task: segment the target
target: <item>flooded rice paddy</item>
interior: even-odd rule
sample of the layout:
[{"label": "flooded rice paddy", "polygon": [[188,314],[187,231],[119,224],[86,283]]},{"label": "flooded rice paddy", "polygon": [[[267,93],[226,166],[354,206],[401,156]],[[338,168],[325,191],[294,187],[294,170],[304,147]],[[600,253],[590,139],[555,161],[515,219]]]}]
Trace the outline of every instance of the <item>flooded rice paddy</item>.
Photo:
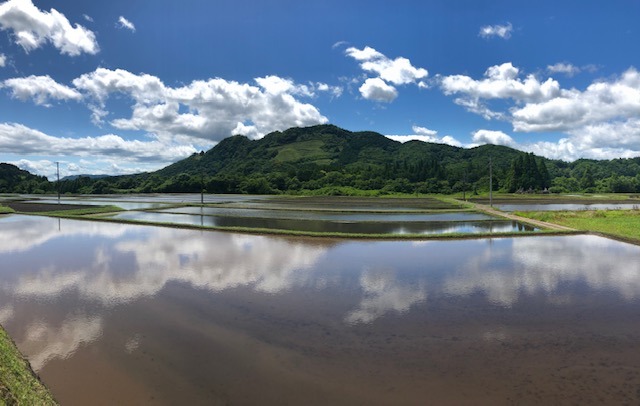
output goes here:
[{"label": "flooded rice paddy", "polygon": [[[109,216],[113,219],[155,223],[161,223],[208,227],[238,227],[254,229],[289,230],[324,233],[367,234],[435,234],[458,233],[472,234],[479,233],[528,232],[537,231],[535,227],[509,220],[500,220],[478,213],[425,214],[421,215],[385,215],[381,214],[353,215],[314,215],[307,212],[300,212],[297,218],[280,218],[276,215],[272,217],[257,217],[258,213],[250,213],[234,216],[185,214],[161,212],[144,212],[128,211]],[[201,210],[200,208],[186,208],[186,212]],[[468,218],[477,220],[446,220]],[[176,211],[182,209],[170,209]]]},{"label": "flooded rice paddy", "polygon": [[567,203],[562,203],[522,204],[515,203],[513,204],[502,204],[494,205],[494,207],[500,210],[508,212],[521,211],[572,211],[595,210],[628,210],[639,209],[640,207],[639,203],[591,203],[587,204]]},{"label": "flooded rice paddy", "polygon": [[440,241],[363,241],[287,238],[14,215],[0,217],[0,321],[60,402],[65,405],[104,404],[522,404],[638,404],[640,391],[640,247],[592,236],[549,236]]}]

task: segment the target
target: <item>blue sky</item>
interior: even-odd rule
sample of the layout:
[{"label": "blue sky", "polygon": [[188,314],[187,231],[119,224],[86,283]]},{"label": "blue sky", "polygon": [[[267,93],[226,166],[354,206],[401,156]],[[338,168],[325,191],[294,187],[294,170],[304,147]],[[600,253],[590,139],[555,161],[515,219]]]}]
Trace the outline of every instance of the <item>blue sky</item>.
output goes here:
[{"label": "blue sky", "polygon": [[51,178],[59,161],[62,175],[89,173],[119,174],[155,170],[213,145],[236,132],[255,138],[290,127],[329,123],[354,131],[374,130],[402,142],[413,138],[465,147],[489,143],[500,144],[567,161],[583,158],[607,159],[640,156],[640,25],[640,0],[591,1],[334,1],[212,1],[196,0],[114,1],[102,2],[12,0],[0,2],[0,160]]}]

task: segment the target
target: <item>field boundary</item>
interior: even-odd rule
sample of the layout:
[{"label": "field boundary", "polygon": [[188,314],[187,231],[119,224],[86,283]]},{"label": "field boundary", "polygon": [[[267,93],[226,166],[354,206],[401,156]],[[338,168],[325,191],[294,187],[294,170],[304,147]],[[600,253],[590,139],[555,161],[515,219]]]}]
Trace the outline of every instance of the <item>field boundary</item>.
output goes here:
[{"label": "field boundary", "polygon": [[472,205],[473,205],[476,210],[495,216],[501,217],[512,220],[517,221],[528,224],[534,225],[538,227],[545,228],[556,231],[575,232],[580,231],[575,229],[557,224],[533,219],[519,216],[511,213],[507,213],[491,207],[487,205],[471,202],[465,202]]}]

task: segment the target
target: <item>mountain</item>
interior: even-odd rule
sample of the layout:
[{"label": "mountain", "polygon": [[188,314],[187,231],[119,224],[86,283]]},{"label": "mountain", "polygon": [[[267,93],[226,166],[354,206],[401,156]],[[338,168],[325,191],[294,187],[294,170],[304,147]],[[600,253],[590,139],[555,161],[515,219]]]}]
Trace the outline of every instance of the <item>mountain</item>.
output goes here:
[{"label": "mountain", "polygon": [[491,145],[468,149],[439,144],[411,141],[403,144],[371,131],[353,132],[331,125],[319,125],[305,128],[294,128],[281,132],[273,132],[258,140],[252,140],[240,135],[227,138],[208,151],[193,155],[153,173],[102,179],[94,192],[108,191],[119,192],[129,191],[148,192],[197,192],[203,188],[212,193],[353,193],[360,191],[447,193],[458,190],[488,187],[490,156],[493,163],[495,188],[500,188],[514,159],[527,154],[507,147]]},{"label": "mountain", "polygon": [[463,191],[486,191],[489,187],[489,167],[491,162],[493,189],[507,192],[549,189],[554,192],[640,192],[640,158],[597,161],[583,159],[570,163],[543,158],[504,146],[484,145],[469,149],[440,144],[412,141],[401,143],[371,131],[352,132],[332,125],[320,125],[274,132],[258,140],[251,140],[241,135],[226,138],[208,151],[195,154],[155,172],[95,179],[85,176],[60,182],[61,193],[137,193],[160,192],[199,192],[204,189],[210,193],[247,193],[258,194],[281,193],[316,194],[452,193]]},{"label": "mountain", "polygon": [[46,177],[34,175],[11,164],[5,163],[0,163],[0,193],[43,193],[53,190],[52,185],[47,179]]},{"label": "mountain", "polygon": [[62,181],[70,181],[75,180],[82,177],[86,177],[90,179],[97,179],[106,178],[110,177],[110,175],[98,174],[99,175],[87,174],[81,174],[79,175],[72,175],[66,176],[60,179]]}]

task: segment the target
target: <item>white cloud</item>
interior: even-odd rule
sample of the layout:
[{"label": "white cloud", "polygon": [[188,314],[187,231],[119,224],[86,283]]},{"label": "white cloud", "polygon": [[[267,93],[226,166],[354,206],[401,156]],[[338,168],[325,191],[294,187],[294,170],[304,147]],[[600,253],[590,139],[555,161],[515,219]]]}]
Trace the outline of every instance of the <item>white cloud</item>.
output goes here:
[{"label": "white cloud", "polygon": [[1,53],[0,54],[0,67],[4,67],[6,64],[7,59],[5,54]]},{"label": "white cloud", "polygon": [[416,68],[412,66],[409,59],[400,57],[393,60],[383,58],[366,61],[361,64],[362,69],[366,71],[378,74],[381,79],[396,85],[401,85],[415,82],[416,80],[424,78],[428,75],[428,70],[421,68]]},{"label": "white cloud", "polygon": [[423,68],[417,68],[412,65],[409,59],[401,57],[392,60],[369,46],[361,50],[352,47],[345,50],[346,54],[361,62],[360,66],[365,71],[375,73],[380,78],[395,85],[401,85],[413,83],[428,76],[428,71]]},{"label": "white cloud", "polygon": [[130,31],[135,33],[136,29],[135,25],[124,17],[120,15],[116,24],[116,27],[130,30]]},{"label": "white cloud", "polygon": [[412,129],[415,133],[411,135],[385,135],[389,138],[402,143],[414,140],[430,143],[444,144],[462,148],[463,144],[460,141],[449,135],[442,137],[437,136],[437,131],[426,128],[427,127],[413,126]]},{"label": "white cloud", "polygon": [[82,16],[86,21],[90,22],[94,22],[94,19],[88,15],[87,14],[83,14]]},{"label": "white cloud", "polygon": [[434,136],[438,133],[437,132],[436,130],[432,130],[425,127],[415,126],[415,124],[412,128],[413,131],[417,134],[430,136]]},{"label": "white cloud", "polygon": [[409,59],[401,57],[395,59],[391,59],[371,47],[367,46],[361,50],[351,46],[345,51],[346,55],[351,57],[360,62],[360,66],[364,71],[376,74],[375,78],[367,78],[363,84],[359,88],[361,94],[365,99],[378,101],[391,102],[398,96],[397,89],[389,84],[398,85],[404,85],[412,83],[416,84],[421,88],[427,87],[426,83],[420,79],[428,77],[428,71],[423,68],[417,68],[412,65]]},{"label": "white cloud", "polygon": [[[0,150],[7,154],[32,155],[45,155],[87,157],[111,157],[130,162],[159,162],[170,163],[188,156],[198,151],[191,145],[173,144],[152,138],[150,141],[126,140],[117,135],[109,134],[96,137],[70,138],[51,136],[39,131],[20,124],[10,123],[0,123]],[[37,173],[43,173],[39,169]]]},{"label": "white cloud", "polygon": [[506,25],[489,25],[481,27],[479,32],[479,36],[483,38],[499,37],[503,39],[509,39],[513,30],[513,27],[511,23],[507,23]]},{"label": "white cloud", "polygon": [[640,116],[640,73],[634,68],[630,68],[618,78],[612,81],[599,81],[589,85],[585,91],[581,92],[574,89],[565,91],[553,98],[527,104],[523,107],[513,111],[513,125],[515,130],[527,132],[538,131],[565,131],[572,130],[589,125],[605,122],[616,119],[626,119]]},{"label": "white cloud", "polygon": [[58,83],[49,76],[35,76],[33,75],[28,77],[7,79],[3,82],[3,86],[11,89],[11,96],[24,101],[32,98],[35,104],[40,105],[49,106],[51,100],[80,100],[82,96],[79,92],[67,86]]},{"label": "white cloud", "polygon": [[261,78],[255,78],[256,81],[268,94],[276,96],[289,93],[290,94],[300,95],[308,97],[312,97],[315,95],[312,88],[306,85],[295,84],[291,79],[282,78],[272,75]]},{"label": "white cloud", "polygon": [[512,99],[516,101],[545,101],[560,95],[560,86],[558,82],[550,78],[541,83],[534,75],[529,75],[523,80],[518,78],[520,71],[508,61],[500,65],[489,67],[484,74],[485,78],[480,80],[475,80],[468,76],[462,75],[445,76],[440,78],[440,84],[445,94],[449,95],[456,94],[461,94],[473,100],[482,99]]},{"label": "white cloud", "polygon": [[379,78],[368,78],[362,85],[359,89],[360,93],[365,99],[384,102],[390,102],[397,98],[398,94],[397,90],[392,86],[388,85],[385,81]]},{"label": "white cloud", "polygon": [[31,51],[40,47],[46,42],[52,43],[61,53],[71,56],[76,56],[82,53],[96,54],[99,50],[94,33],[79,24],[72,26],[68,19],[61,13],[54,9],[49,12],[39,10],[30,0],[10,0],[0,4],[0,29],[12,32],[13,40],[27,52]]},{"label": "white cloud", "polygon": [[115,128],[127,130],[142,130],[156,134],[162,138],[173,139],[180,136],[195,137],[209,142],[218,141],[233,134],[239,127],[239,123],[250,129],[252,138],[259,138],[269,132],[297,126],[301,127],[328,122],[313,105],[302,102],[293,96],[310,97],[315,95],[313,86],[295,84],[292,80],[271,76],[255,79],[258,86],[221,79],[197,80],[181,87],[172,88],[166,86],[157,77],[145,74],[137,75],[121,69],[115,70],[100,68],[74,80],[72,84],[95,100],[95,104],[91,106],[94,116],[105,117],[105,103],[111,94],[118,93],[127,95],[134,101],[131,118],[117,118],[110,122]]},{"label": "white cloud", "polygon": [[52,173],[52,171],[55,172],[55,162],[48,160],[44,159],[36,160],[29,160],[25,158],[14,161],[10,161],[9,163],[14,165],[33,174],[43,175]]},{"label": "white cloud", "polygon": [[485,144],[503,145],[505,146],[514,147],[516,144],[514,140],[508,135],[501,131],[495,131],[482,129],[475,131],[472,135],[472,139],[474,143]]},{"label": "white cloud", "polygon": [[547,71],[551,73],[560,73],[564,74],[569,77],[571,77],[579,73],[582,69],[569,63],[555,63],[557,64],[547,66]]},{"label": "white cloud", "polygon": [[348,41],[338,41],[332,45],[332,49],[335,49],[343,46],[348,44]]},{"label": "white cloud", "polygon": [[382,59],[387,58],[383,54],[368,46],[367,46],[361,50],[357,49],[358,48],[352,47],[348,48],[345,52],[347,55],[359,61],[367,61],[377,59]]},{"label": "white cloud", "polygon": [[342,94],[344,89],[340,86],[332,86],[325,83],[317,82],[315,85],[316,90],[322,92],[327,92],[334,96],[335,97],[340,97]]}]

